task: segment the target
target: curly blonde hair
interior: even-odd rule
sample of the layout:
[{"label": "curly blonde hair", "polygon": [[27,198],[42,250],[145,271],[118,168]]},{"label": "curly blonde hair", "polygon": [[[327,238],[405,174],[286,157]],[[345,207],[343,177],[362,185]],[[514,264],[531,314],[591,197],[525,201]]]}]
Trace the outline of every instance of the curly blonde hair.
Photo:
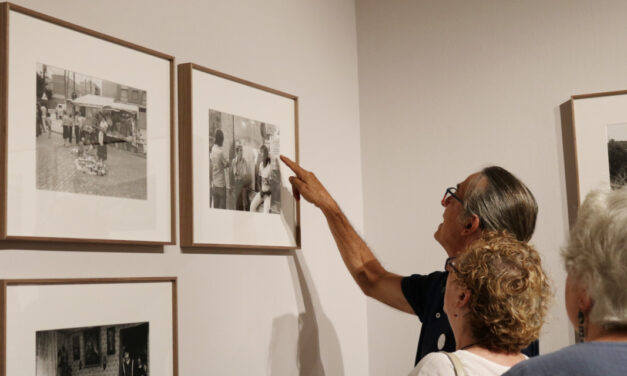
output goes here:
[{"label": "curly blonde hair", "polygon": [[537,338],[544,321],[552,295],[548,279],[541,265],[541,259],[537,251],[528,243],[519,241],[507,232],[486,232],[483,237],[469,246],[467,250],[455,260],[457,283],[463,288],[470,290],[469,305],[469,324],[476,343],[492,351],[510,353],[519,352]]}]

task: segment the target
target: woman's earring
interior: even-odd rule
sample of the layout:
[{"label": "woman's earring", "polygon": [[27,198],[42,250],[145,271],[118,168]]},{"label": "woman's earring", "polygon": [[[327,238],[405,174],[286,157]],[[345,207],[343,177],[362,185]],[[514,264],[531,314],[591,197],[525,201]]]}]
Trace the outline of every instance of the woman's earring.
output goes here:
[{"label": "woman's earring", "polygon": [[582,311],[579,311],[578,314],[578,341],[576,342],[583,342],[585,333],[584,332],[584,315]]}]

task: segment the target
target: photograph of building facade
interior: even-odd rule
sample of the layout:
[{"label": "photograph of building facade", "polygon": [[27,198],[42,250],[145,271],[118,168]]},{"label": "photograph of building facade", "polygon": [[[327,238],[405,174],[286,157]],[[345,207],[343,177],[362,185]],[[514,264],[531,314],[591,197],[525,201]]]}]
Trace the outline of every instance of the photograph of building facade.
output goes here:
[{"label": "photograph of building facade", "polygon": [[41,331],[36,332],[36,376],[148,376],[149,347],[148,343],[149,333],[149,324],[144,322],[79,328],[69,328]]}]

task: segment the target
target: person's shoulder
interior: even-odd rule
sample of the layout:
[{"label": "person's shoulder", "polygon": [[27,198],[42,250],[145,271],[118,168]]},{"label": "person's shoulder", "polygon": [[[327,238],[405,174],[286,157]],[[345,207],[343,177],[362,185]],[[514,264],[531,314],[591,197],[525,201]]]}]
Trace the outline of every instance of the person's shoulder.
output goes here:
[{"label": "person's shoulder", "polygon": [[436,375],[446,375],[454,371],[452,364],[447,355],[441,352],[432,352],[425,356],[420,361],[414,369],[409,375],[421,375],[425,376]]},{"label": "person's shoulder", "polygon": [[545,355],[534,357],[519,363],[514,366],[506,373],[503,375],[514,376],[537,375],[554,375],[562,369],[564,364],[572,364],[585,357],[581,352],[583,348],[577,345],[573,345]]},{"label": "person's shoulder", "polygon": [[441,271],[436,271],[429,274],[424,275],[420,274],[414,274],[407,276],[403,277],[402,281],[402,285],[407,288],[407,287],[419,285],[422,288],[433,288],[440,287],[445,284],[448,273]]},{"label": "person's shoulder", "polygon": [[435,292],[439,292],[443,294],[443,287],[445,286],[447,274],[446,272],[437,271],[426,275],[416,274],[404,277],[401,281],[401,288],[408,301],[410,297],[419,298],[423,298],[431,295]]},{"label": "person's shoulder", "polygon": [[407,276],[404,277],[404,279],[411,280],[430,280],[435,281],[443,279],[445,279],[448,274],[447,272],[441,271],[434,271],[434,272],[427,274],[414,274]]},{"label": "person's shoulder", "polygon": [[447,355],[443,352],[433,352],[426,355],[421,362],[425,361],[425,363],[438,364],[445,362],[447,364],[451,363]]}]

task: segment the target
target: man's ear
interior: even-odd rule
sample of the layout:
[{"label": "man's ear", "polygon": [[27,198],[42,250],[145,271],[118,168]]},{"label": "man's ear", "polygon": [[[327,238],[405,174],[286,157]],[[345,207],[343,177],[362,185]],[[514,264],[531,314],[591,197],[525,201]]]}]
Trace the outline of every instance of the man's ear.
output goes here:
[{"label": "man's ear", "polygon": [[471,214],[471,215],[466,217],[464,221],[464,229],[462,232],[463,235],[468,236],[474,234],[479,231],[480,231],[480,218],[475,214]]}]

